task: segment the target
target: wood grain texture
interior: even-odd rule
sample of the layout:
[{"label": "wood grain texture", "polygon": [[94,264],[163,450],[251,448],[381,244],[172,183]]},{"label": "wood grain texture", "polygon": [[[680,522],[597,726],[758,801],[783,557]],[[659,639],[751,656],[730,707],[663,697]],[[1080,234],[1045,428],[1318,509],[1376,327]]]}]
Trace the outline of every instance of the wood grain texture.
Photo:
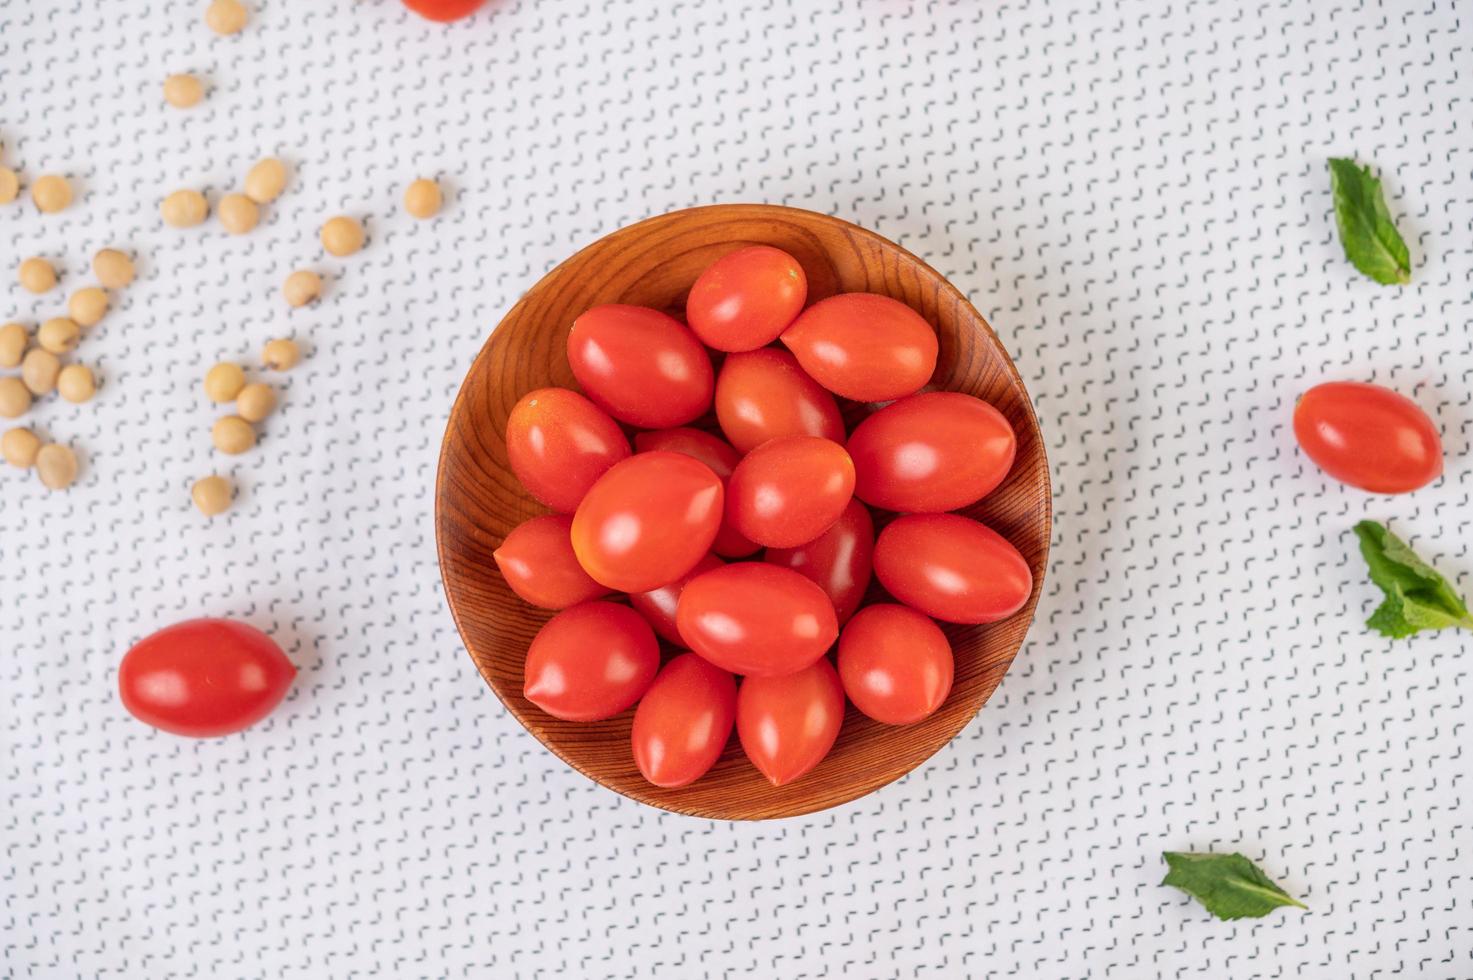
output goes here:
[{"label": "wood grain texture", "polygon": [[[576,770],[625,796],[675,812],[720,819],[766,819],[814,812],[859,798],[919,766],[969,723],[1005,674],[1026,634],[1043,582],[1051,530],[1051,493],[1048,469],[1036,417],[1017,371],[990,327],[958,291],[914,255],[874,234],[829,216],[773,205],[721,205],[671,213],[624,228],[583,249],[544,277],[507,315],[473,363],[453,407],[444,440],[437,481],[436,526],[441,569],[449,606],[475,666],[514,716],[537,738]],[[990,525],[1019,548],[1033,569],[1034,591],[1023,611],[1003,623],[977,627],[942,624],[955,649],[955,688],[942,708],[920,724],[893,729],[867,719],[850,707],[835,749],[813,772],[792,784],[775,789],[747,762],[734,735],[715,768],[692,786],[666,790],[645,783],[633,761],[629,740],[632,710],[602,723],[571,723],[548,717],[522,696],[524,652],[550,612],[529,607],[509,590],[491,553],[518,523],[546,511],[519,487],[507,463],[504,435],[510,408],[528,391],[553,384],[577,389],[566,359],[565,339],[575,316],[600,303],[633,303],[682,313],[688,289],[705,266],[729,251],[754,243],[784,248],[801,262],[809,279],[809,302],[840,292],[867,291],[893,296],[920,312],[939,332],[940,356],[932,387],[970,393],[999,407],[1018,433],[1018,460],[1005,482],[985,500],[963,512]],[[847,420],[851,427],[865,408],[857,407]],[[719,432],[710,418],[699,424]],[[875,584],[870,599],[884,596]]]}]

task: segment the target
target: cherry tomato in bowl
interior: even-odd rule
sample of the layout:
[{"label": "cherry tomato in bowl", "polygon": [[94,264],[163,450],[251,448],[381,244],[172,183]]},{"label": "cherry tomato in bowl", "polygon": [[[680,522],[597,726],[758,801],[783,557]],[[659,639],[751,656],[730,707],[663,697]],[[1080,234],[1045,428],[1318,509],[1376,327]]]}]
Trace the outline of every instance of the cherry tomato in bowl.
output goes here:
[{"label": "cherry tomato in bowl", "polygon": [[940,351],[937,336],[930,324],[907,305],[888,296],[866,293],[846,293],[832,296],[809,307],[781,336],[782,343],[793,353],[805,372],[828,390],[840,396],[862,402],[887,401],[915,393],[932,378]]},{"label": "cherry tomato in bowl", "polygon": [[539,608],[560,609],[606,595],[611,590],[594,581],[579,564],[571,544],[572,517],[562,514],[537,516],[516,527],[492,555],[509,587],[522,599]]},{"label": "cherry tomato in bowl", "polygon": [[1373,493],[1396,494],[1414,491],[1436,480],[1443,472],[1443,448],[1435,425],[1414,401],[1379,385],[1354,382],[1328,382],[1312,388],[1300,398],[1293,416],[1294,432],[1302,450],[1319,468],[1338,481]]},{"label": "cherry tomato in bowl", "polygon": [[567,340],[568,360],[574,375],[591,400],[615,418],[641,428],[662,428],[685,425],[705,413],[712,404],[714,374],[709,355],[689,329],[669,315],[650,308],[618,304],[609,304],[594,307],[575,319]]},{"label": "cherry tomato in bowl", "polygon": [[118,683],[122,704],[136,719],[171,734],[202,738],[222,736],[242,730],[266,717],[283,699],[297,671],[270,636],[246,624],[224,619],[204,618],[182,622],[155,632],[134,645],[125,655],[119,667]]},{"label": "cherry tomato in bowl", "polygon": [[689,647],[720,668],[742,675],[781,676],[799,671],[823,656],[838,636],[838,625],[831,602],[819,586],[793,570],[759,562],[743,562],[726,565],[689,580],[680,593],[676,616],[678,631]]},{"label": "cherry tomato in bowl", "polygon": [[770,246],[756,245],[736,250],[717,260],[700,275],[690,290],[686,305],[686,316],[691,329],[702,342],[715,349],[728,352],[751,351],[771,343],[789,326],[802,310],[807,294],[807,279],[799,262],[787,252]]},{"label": "cherry tomato in bowl", "polygon": [[724,566],[724,561],[712,554],[707,554],[690,571],[680,578],[657,589],[628,594],[630,605],[645,618],[659,636],[678,646],[684,646],[685,642],[678,631],[676,615],[680,595],[687,583],[692,579],[706,572]]},{"label": "cherry tomato in bowl", "polygon": [[651,628],[636,611],[609,601],[592,601],[567,608],[550,619],[536,635],[526,654],[523,695],[551,716],[570,721],[598,721],[615,716],[635,704],[652,683],[659,666],[659,647]]},{"label": "cherry tomato in bowl", "polygon": [[961,392],[922,392],[898,400],[865,419],[852,431],[847,446],[856,470],[855,495],[871,506],[903,513],[936,513],[961,509],[985,497],[1001,483],[1011,469],[1016,452],[1016,437],[1006,418],[989,403]]},{"label": "cherry tomato in bowl", "polygon": [[844,696],[839,677],[827,658],[822,658],[797,673],[781,677],[745,677],[737,695],[736,726],[740,742],[750,761],[775,786],[785,785],[807,774],[823,760],[836,741],[844,719]]},{"label": "cherry tomato in bowl", "polygon": [[[669,428],[637,433],[634,438],[636,452],[664,451],[684,453],[707,465],[725,484],[742,456],[733,447],[710,433],[695,428]],[[760,545],[745,538],[724,518],[711,548],[716,554],[730,558],[750,556],[760,549]]]},{"label": "cherry tomato in bowl", "polygon": [[706,465],[685,454],[659,451],[638,454],[615,465],[586,493],[574,516],[571,531],[572,547],[580,565],[596,581],[612,589],[633,593],[659,588],[685,575],[709,552],[723,517],[724,491],[720,480]]},{"label": "cherry tomato in bowl", "polygon": [[634,759],[643,777],[655,786],[676,787],[687,785],[704,775],[719,758],[733,730],[738,689],[732,675],[690,652],[672,658],[661,670],[636,709],[631,732]]},{"label": "cherry tomato in bowl", "polygon": [[841,632],[837,659],[838,671],[846,695],[859,711],[880,723],[904,726],[920,721],[940,707],[951,690],[954,673],[953,653],[944,632],[930,619],[916,610],[899,604],[879,603],[861,609]]},{"label": "cherry tomato in bowl", "polygon": [[589,488],[614,464],[630,456],[630,445],[616,422],[584,396],[563,388],[542,388],[524,395],[512,408],[506,427],[507,460],[519,481],[536,499],[554,510],[566,513],[574,511]]},{"label": "cherry tomato in bowl", "polygon": [[727,484],[725,520],[743,537],[769,547],[793,547],[813,540],[829,529],[839,518],[853,496],[855,474],[853,462],[842,446],[827,439],[801,435],[775,438],[752,450],[737,466]]},{"label": "cherry tomato in bowl", "polygon": [[412,11],[428,19],[441,22],[455,21],[469,16],[484,4],[486,0],[403,0],[405,6]]},{"label": "cherry tomato in bowl", "polygon": [[844,424],[834,396],[805,373],[790,352],[772,348],[763,348],[748,352],[731,354],[724,360],[715,388],[715,409],[720,427],[733,447],[743,454],[774,438],[791,435],[806,435],[829,439],[842,444],[845,438]]},{"label": "cherry tomato in bowl", "polygon": [[883,586],[899,601],[939,620],[956,623],[977,624],[996,622],[1020,610],[1032,593],[1032,573],[1026,560],[1006,539],[981,523],[955,514],[918,514],[899,517],[883,529],[875,545],[874,571]]},{"label": "cherry tomato in bowl", "polygon": [[845,624],[858,608],[872,579],[872,559],[875,538],[873,520],[867,508],[858,499],[850,501],[837,521],[818,538],[791,548],[768,548],[764,556],[765,561],[794,570],[818,584],[833,602],[838,623]]}]

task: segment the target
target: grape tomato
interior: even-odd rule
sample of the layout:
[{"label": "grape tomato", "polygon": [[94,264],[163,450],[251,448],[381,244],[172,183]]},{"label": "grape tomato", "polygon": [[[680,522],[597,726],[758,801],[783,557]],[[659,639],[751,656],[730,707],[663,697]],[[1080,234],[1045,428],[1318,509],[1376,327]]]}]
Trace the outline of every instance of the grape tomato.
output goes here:
[{"label": "grape tomato", "polygon": [[937,619],[952,623],[979,624],[998,621],[1015,613],[1027,602],[1032,590],[1032,576],[1027,561],[1006,539],[981,523],[954,514],[923,514],[898,517],[881,532],[875,546],[874,571],[883,586],[899,601]]},{"label": "grape tomato", "polygon": [[721,480],[727,480],[742,456],[731,446],[712,434],[695,428],[680,427],[637,432],[634,437],[635,452],[663,451],[681,453],[696,459],[708,466]]},{"label": "grape tomato", "polygon": [[872,516],[859,500],[851,500],[837,521],[818,538],[791,548],[768,548],[763,559],[767,562],[794,570],[819,585],[833,603],[838,623],[843,625],[858,609],[872,578],[872,560],[875,537]]},{"label": "grape tomato", "polygon": [[467,17],[483,5],[486,0],[402,0],[407,8],[428,19],[441,22],[449,22]]},{"label": "grape tomato", "polygon": [[535,606],[548,609],[560,609],[606,595],[610,590],[594,581],[578,563],[571,544],[572,517],[562,514],[537,516],[514,528],[492,555],[511,589],[522,599]]},{"label": "grape tomato", "polygon": [[836,671],[826,658],[821,658],[803,670],[784,677],[745,677],[737,695],[736,726],[740,742],[749,760],[775,787],[788,784],[808,773],[820,763],[834,745],[843,723],[844,711],[844,694]]},{"label": "grape tomato", "polygon": [[1374,493],[1393,494],[1411,492],[1436,480],[1443,473],[1443,451],[1437,428],[1416,403],[1398,393],[1378,385],[1353,382],[1329,382],[1306,391],[1295,408],[1293,423],[1296,438],[1306,455],[1327,474],[1340,482]]},{"label": "grape tomato", "polygon": [[680,595],[686,583],[691,579],[724,564],[717,556],[709,554],[700,559],[692,569],[679,579],[653,590],[628,594],[630,605],[646,619],[659,636],[678,646],[685,646],[676,623],[676,614]]},{"label": "grape tomato", "polygon": [[758,245],[739,249],[720,258],[701,274],[691,288],[686,305],[686,315],[691,329],[702,342],[715,349],[728,352],[750,351],[771,343],[791,324],[801,311],[807,296],[807,281],[802,267],[792,255],[774,247]]},{"label": "grape tomato", "polygon": [[867,293],[847,293],[830,297],[806,309],[780,338],[806,372],[822,386],[840,396],[862,402],[887,401],[915,393],[933,377],[939,350],[937,334],[928,322],[906,304],[886,296]]},{"label": "grape tomato", "polygon": [[909,725],[930,716],[945,700],[952,687],[954,668],[952,648],[943,631],[927,616],[902,604],[878,603],[861,609],[841,632],[837,656],[838,672],[846,695],[859,711],[882,724]]},{"label": "grape tomato", "polygon": [[652,629],[633,609],[607,601],[592,601],[569,607],[548,620],[533,640],[527,652],[524,670],[524,696],[550,715],[568,721],[595,721],[613,717],[636,703],[649,687],[659,667],[659,648]]},{"label": "grape tomato", "polygon": [[721,429],[732,446],[743,454],[774,438],[791,435],[809,435],[843,443],[845,436],[844,424],[834,397],[804,372],[790,352],[771,347],[726,356],[716,383],[715,410]]},{"label": "grape tomato", "polygon": [[571,532],[573,550],[580,564],[594,580],[616,591],[647,592],[682,578],[710,550],[723,516],[724,492],[720,479],[706,465],[684,454],[658,451],[638,454],[615,465],[589,489],[574,515]]},{"label": "grape tomato", "polygon": [[204,618],[182,622],[158,631],[138,642],[125,654],[118,671],[119,692],[124,707],[138,720],[171,734],[203,738],[235,733],[263,719],[282,701],[296,674],[295,668],[270,636],[244,623],[223,619]]},{"label": "grape tomato", "polygon": [[[664,451],[684,453],[706,464],[725,483],[741,457],[735,449],[712,434],[693,428],[671,428],[637,433],[634,439],[637,452]],[[745,538],[724,517],[711,549],[723,557],[747,557],[760,550],[760,545]]]},{"label": "grape tomato", "polygon": [[650,308],[609,303],[589,310],[575,320],[567,340],[568,359],[575,378],[591,400],[615,418],[638,427],[656,429],[684,425],[705,413],[712,404],[714,375],[709,355],[691,331],[671,316]]},{"label": "grape tomato", "polygon": [[688,646],[718,667],[743,675],[779,676],[799,671],[823,656],[839,635],[833,606],[820,587],[795,571],[761,562],[744,562],[725,565],[689,580],[680,593],[676,616],[678,631]]},{"label": "grape tomato", "polygon": [[1011,469],[1016,453],[1016,437],[1006,418],[989,403],[959,392],[922,392],[899,400],[863,420],[854,430],[847,445],[856,470],[855,495],[871,506],[903,513],[936,513],[961,509],[985,497],[1001,483]]},{"label": "grape tomato", "polygon": [[508,419],[506,437],[508,461],[520,482],[536,499],[556,511],[570,513],[575,510],[586,492],[612,465],[630,456],[629,442],[613,419],[582,395],[563,388],[544,388],[528,393],[515,404]]},{"label": "grape tomato", "polygon": [[836,522],[852,498],[855,479],[854,466],[843,446],[826,439],[802,435],[775,438],[756,448],[740,461],[727,483],[726,522],[749,540],[771,547],[793,547],[816,539]]},{"label": "grape tomato", "polygon": [[632,724],[631,739],[635,762],[645,779],[658,787],[686,786],[706,773],[717,762],[733,730],[738,688],[732,675],[690,652],[674,657],[662,668],[637,707]]}]

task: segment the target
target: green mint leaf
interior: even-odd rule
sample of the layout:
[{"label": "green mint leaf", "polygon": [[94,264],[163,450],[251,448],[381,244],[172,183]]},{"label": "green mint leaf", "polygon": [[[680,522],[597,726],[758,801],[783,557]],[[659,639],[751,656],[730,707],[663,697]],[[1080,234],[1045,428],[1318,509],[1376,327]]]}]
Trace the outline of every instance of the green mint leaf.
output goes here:
[{"label": "green mint leaf", "polygon": [[1332,158],[1329,162],[1337,228],[1347,259],[1363,274],[1383,285],[1405,284],[1410,281],[1409,250],[1392,221],[1384,199],[1380,180],[1350,159]]},{"label": "green mint leaf", "polygon": [[1290,896],[1271,880],[1251,861],[1240,854],[1197,854],[1173,852],[1162,852],[1170,870],[1161,883],[1181,889],[1199,901],[1212,915],[1222,920],[1263,917],[1281,906],[1307,907]]},{"label": "green mint leaf", "polygon": [[1464,601],[1441,574],[1424,562],[1401,540],[1380,523],[1368,520],[1359,522],[1354,529],[1359,539],[1361,552],[1367,563],[1371,579],[1385,594],[1385,598],[1367,622],[1367,626],[1391,638],[1404,638],[1423,630],[1435,630],[1453,627],[1473,629],[1473,619]]}]

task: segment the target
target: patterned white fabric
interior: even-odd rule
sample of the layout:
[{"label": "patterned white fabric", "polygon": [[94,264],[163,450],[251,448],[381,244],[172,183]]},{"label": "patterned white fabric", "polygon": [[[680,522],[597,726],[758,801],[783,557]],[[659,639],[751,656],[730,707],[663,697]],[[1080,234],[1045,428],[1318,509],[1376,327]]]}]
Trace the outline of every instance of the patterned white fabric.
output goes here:
[{"label": "patterned white fabric", "polygon": [[[77,351],[103,382],[94,404],[42,403],[30,419],[83,458],[78,486],[50,494],[28,473],[0,471],[0,975],[22,977],[1387,977],[1473,978],[1468,638],[1452,633],[1387,643],[1361,627],[1375,600],[1348,529],[1360,517],[1384,519],[1470,592],[1469,438],[1473,303],[1473,142],[1467,5],[1360,2],[1233,4],[800,0],[498,0],[469,22],[445,28],[408,15],[395,0],[248,0],[253,19],[238,38],[210,36],[198,0],[0,0],[0,164],[73,177],[79,200],[59,217],[0,206],[0,266],[37,252],[57,259],[66,292],[90,280],[86,261],[103,244],[135,250],[141,277]],[[892,237],[949,275],[990,318],[1015,356],[1044,423],[1057,495],[1053,561],[1029,644],[981,717],[921,771],[851,806],[789,822],[735,826],[667,815],[610,794],[570,771],[509,719],[465,657],[439,591],[431,518],[436,454],[458,380],[502,313],[551,265],[608,230],[668,209],[720,201],[772,201],[833,213]],[[115,698],[116,666],[128,644],[161,625],[198,614],[236,615],[273,633],[302,671],[287,703],[247,734],[203,743],[160,735],[129,719]],[[1416,399],[1442,427],[1449,473],[1436,487],[1399,499],[1373,498],[1329,482],[1296,451],[1288,419],[1297,393],[1333,377],[1384,381]],[[1350,270],[1333,233],[1326,156],[1352,154],[1380,168],[1414,259],[1413,285],[1384,289]],[[308,348],[255,452],[232,460],[213,453],[199,378],[218,357],[253,362],[264,339],[287,333]],[[1161,880],[1163,849],[1241,849],[1311,909],[1221,924]],[[290,187],[249,237],[162,227],[157,202],[174,188],[237,189],[250,163],[275,152],[293,164]],[[371,240],[361,256],[326,261],[315,238],[321,220],[341,211],[364,217]],[[242,494],[230,515],[207,523],[189,505],[189,483],[211,470],[231,474]],[[435,174],[449,190],[445,215],[420,225],[398,206],[404,184]],[[164,75],[188,69],[210,79],[207,102],[185,113],[162,104]],[[325,272],[323,303],[289,312],[277,290],[299,264]],[[1,316],[37,321],[65,299],[24,294],[6,271]]]}]

